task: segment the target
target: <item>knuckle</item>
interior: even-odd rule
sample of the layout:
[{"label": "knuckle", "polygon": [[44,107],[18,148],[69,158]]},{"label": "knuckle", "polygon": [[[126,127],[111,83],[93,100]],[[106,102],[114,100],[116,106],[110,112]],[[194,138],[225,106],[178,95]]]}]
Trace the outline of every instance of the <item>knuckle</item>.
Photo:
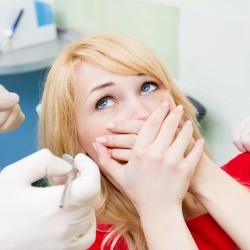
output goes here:
[{"label": "knuckle", "polygon": [[150,124],[150,126],[154,127],[158,127],[159,125],[159,124],[158,120],[153,117],[154,116],[149,116],[149,117],[146,122],[149,124]]},{"label": "knuckle", "polygon": [[53,156],[52,152],[48,149],[46,148],[44,148],[39,151],[43,158],[44,157],[45,159],[49,158],[47,159],[51,159]]},{"label": "knuckle", "polygon": [[177,124],[176,120],[173,116],[171,117],[168,118],[168,117],[165,119],[166,123],[166,129],[170,130],[170,131],[174,129],[172,128],[176,128],[177,130]]},{"label": "knuckle", "polygon": [[187,159],[184,159],[184,160],[180,162],[180,168],[184,169],[188,171],[189,171],[189,169],[195,164]]},{"label": "knuckle", "polygon": [[165,163],[166,161],[166,165],[169,167],[174,167],[178,166],[178,163],[180,166],[179,162],[179,158],[175,155],[170,155],[172,156],[167,157]]},{"label": "knuckle", "polygon": [[133,135],[129,137],[129,145],[132,149],[136,141],[137,136],[135,135]]},{"label": "knuckle", "polygon": [[139,159],[141,159],[145,157],[146,153],[145,149],[139,148],[135,149],[134,152],[135,156]]},{"label": "knuckle", "polygon": [[242,140],[243,144],[248,145],[250,145],[250,139],[248,138],[243,138]]},{"label": "knuckle", "polygon": [[156,162],[160,162],[163,161],[164,157],[164,154],[161,152],[157,150],[151,150],[150,154],[148,155],[152,157],[150,158],[153,158]]},{"label": "knuckle", "polygon": [[191,130],[186,127],[185,127],[181,130],[181,134],[185,137],[190,137],[192,134],[192,130]]}]

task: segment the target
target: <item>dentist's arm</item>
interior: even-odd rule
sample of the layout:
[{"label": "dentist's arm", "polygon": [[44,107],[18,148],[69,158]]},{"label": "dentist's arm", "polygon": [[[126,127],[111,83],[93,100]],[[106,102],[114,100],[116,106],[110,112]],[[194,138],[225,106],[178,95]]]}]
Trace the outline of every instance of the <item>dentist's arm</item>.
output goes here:
[{"label": "dentist's arm", "polygon": [[17,94],[9,92],[1,85],[0,86],[0,133],[4,133],[15,129],[23,122],[25,117],[21,110],[20,106],[18,105],[19,101],[19,97]]},{"label": "dentist's arm", "polygon": [[79,172],[79,176],[73,181],[71,190],[69,196],[69,202],[66,203],[63,209],[59,208],[60,199],[63,192],[63,185],[53,186],[44,188],[32,187],[31,183],[46,176],[50,177],[66,175],[72,168],[67,162],[51,154],[49,150],[43,149],[3,169],[0,176],[0,249],[5,250],[28,249],[36,250],[40,249],[47,250],[60,250],[64,249],[77,250],[83,250],[88,248],[93,242],[95,238],[96,221],[93,209],[97,201],[100,190],[100,179],[99,170],[96,164],[89,158],[82,154],[78,154],[74,160]]}]

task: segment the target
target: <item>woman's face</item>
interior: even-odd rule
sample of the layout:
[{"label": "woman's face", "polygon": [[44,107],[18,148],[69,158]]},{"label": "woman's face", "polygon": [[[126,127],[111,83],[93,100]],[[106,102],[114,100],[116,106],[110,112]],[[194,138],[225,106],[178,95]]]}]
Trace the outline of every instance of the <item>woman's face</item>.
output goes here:
[{"label": "woman's face", "polygon": [[94,64],[83,62],[76,68],[76,72],[78,88],[76,95],[77,107],[76,111],[77,119],[77,125],[82,151],[85,152],[95,160],[97,156],[92,144],[97,139],[95,138],[105,135],[112,133],[106,128],[107,124],[116,121],[141,119],[145,121],[148,117],[156,108],[160,104],[162,96],[165,92],[165,87],[155,78],[148,75],[138,74],[140,75],[120,75],[107,70]]}]

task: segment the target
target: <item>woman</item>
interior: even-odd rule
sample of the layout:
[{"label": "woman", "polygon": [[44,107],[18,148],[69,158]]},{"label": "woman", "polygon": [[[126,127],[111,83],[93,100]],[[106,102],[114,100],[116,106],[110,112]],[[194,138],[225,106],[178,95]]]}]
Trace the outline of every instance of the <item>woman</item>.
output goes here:
[{"label": "woman", "polygon": [[[41,147],[46,147],[59,157],[64,153],[75,155],[80,152],[88,154],[94,161],[98,162],[102,173],[102,199],[96,210],[98,226],[96,243],[89,249],[100,249],[101,245],[107,249],[194,249],[198,247],[202,249],[235,249],[236,245],[244,250],[249,247],[248,231],[250,227],[250,194],[244,187],[215,165],[205,151],[201,156],[202,142],[195,116],[195,109],[173,82],[164,66],[150,49],[139,41],[125,35],[111,34],[101,34],[80,40],[68,46],[55,61],[48,75],[44,91],[40,124]],[[243,158],[250,162],[249,155],[245,154]],[[243,182],[250,183],[250,179],[244,179]],[[248,165],[244,171],[250,171]]]}]

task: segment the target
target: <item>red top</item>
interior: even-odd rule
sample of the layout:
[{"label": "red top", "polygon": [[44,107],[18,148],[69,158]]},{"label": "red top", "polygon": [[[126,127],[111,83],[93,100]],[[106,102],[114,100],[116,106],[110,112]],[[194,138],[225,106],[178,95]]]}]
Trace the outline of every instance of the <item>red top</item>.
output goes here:
[{"label": "red top", "polygon": [[[188,227],[199,249],[204,250],[225,250],[234,250],[239,249],[236,245],[230,238],[221,228],[211,216],[208,213],[187,221],[186,222]],[[242,153],[230,161],[225,165],[221,168],[224,170],[230,175],[242,183],[246,186],[250,188],[250,153]],[[101,244],[105,235],[112,226],[100,224],[98,226],[95,243],[88,250],[101,250]],[[121,238],[116,245],[115,250],[125,250],[127,249],[126,245]],[[109,250],[110,246],[104,248],[104,250]],[[99,229],[103,229],[100,232]]]}]

